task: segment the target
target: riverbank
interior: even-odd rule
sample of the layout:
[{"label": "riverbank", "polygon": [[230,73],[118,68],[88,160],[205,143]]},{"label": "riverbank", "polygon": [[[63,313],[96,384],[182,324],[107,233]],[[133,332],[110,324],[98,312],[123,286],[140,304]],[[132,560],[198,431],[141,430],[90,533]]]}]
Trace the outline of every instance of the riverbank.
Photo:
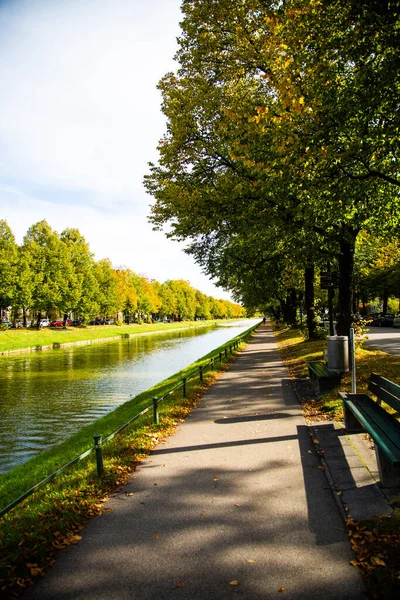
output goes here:
[{"label": "riverbank", "polygon": [[59,328],[43,328],[39,330],[33,329],[11,329],[0,332],[0,356],[4,356],[37,351],[56,349],[73,345],[81,345],[111,341],[147,334],[160,333],[182,329],[207,327],[220,324],[239,321],[237,318],[228,320],[187,321],[168,323],[117,325],[94,326]]},{"label": "riverbank", "polygon": [[103,447],[105,474],[102,479],[97,478],[94,458],[80,461],[68,471],[60,475],[49,485],[39,490],[8,513],[1,522],[0,533],[0,553],[4,558],[0,560],[0,589],[5,593],[5,597],[12,597],[44,573],[43,569],[53,563],[56,551],[80,540],[78,533],[91,517],[108,509],[103,506],[111,490],[125,482],[140,460],[146,455],[156,443],[173,432],[176,426],[197,403],[205,390],[215,379],[218,370],[225,370],[239,351],[225,352],[233,342],[250,335],[249,330],[214,350],[188,367],[143,393],[81,431],[70,439],[1,477],[2,489],[0,505],[4,506],[44,477],[81,452],[87,449],[93,434],[101,432],[105,436],[115,430],[150,403],[154,395],[161,396],[201,366],[209,365],[211,357],[219,357],[204,374],[203,383],[198,378],[187,380],[187,398],[182,398],[182,389],[170,395],[162,406],[159,426],[153,425],[150,412],[134,423]]}]

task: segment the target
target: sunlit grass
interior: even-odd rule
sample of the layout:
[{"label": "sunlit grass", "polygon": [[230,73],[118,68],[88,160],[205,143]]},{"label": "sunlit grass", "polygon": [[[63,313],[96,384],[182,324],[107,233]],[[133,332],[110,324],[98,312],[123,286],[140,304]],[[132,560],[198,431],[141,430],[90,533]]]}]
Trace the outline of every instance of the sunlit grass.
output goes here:
[{"label": "sunlit grass", "polygon": [[219,323],[226,323],[230,321],[237,321],[240,319],[234,319],[230,320],[192,321],[175,322],[171,323],[138,324],[124,325],[119,326],[113,325],[79,327],[57,328],[43,328],[39,330],[33,329],[9,329],[4,331],[0,331],[0,352],[30,348],[35,348],[39,346],[52,346],[56,344],[70,343],[119,337],[124,334],[135,335],[156,332],[163,332],[176,329],[209,327],[211,325]]}]

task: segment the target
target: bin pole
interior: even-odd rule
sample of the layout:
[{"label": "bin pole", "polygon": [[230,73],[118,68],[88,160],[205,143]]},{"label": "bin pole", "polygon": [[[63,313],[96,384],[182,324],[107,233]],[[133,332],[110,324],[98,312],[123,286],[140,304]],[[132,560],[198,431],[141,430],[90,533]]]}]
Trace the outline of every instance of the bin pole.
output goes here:
[{"label": "bin pole", "polygon": [[351,376],[351,393],[356,393],[356,371],[355,356],[354,333],[354,329],[350,328],[349,344],[350,348],[350,354]]}]

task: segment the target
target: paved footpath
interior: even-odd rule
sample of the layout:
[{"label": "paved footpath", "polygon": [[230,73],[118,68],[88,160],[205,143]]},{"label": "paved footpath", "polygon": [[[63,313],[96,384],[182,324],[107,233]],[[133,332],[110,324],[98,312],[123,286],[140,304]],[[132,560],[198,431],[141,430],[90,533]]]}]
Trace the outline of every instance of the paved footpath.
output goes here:
[{"label": "paved footpath", "polygon": [[363,599],[362,583],[356,568],[351,566],[352,554],[339,510],[316,453],[268,324],[259,329],[245,350],[207,393],[202,402],[167,441],[160,444],[135,472],[129,483],[105,505],[112,510],[93,520],[82,533],[82,541],[59,556],[53,568],[23,596],[31,599],[132,600],[218,600],[236,598],[263,600],[275,598],[314,600]]}]

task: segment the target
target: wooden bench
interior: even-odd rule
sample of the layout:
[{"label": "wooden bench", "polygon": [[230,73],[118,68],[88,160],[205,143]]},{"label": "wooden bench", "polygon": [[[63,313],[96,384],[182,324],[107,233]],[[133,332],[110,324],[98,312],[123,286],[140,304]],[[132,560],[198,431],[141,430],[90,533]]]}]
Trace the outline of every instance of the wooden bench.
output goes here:
[{"label": "wooden bench", "polygon": [[[348,432],[354,432],[366,431],[374,440],[376,454],[381,484],[385,487],[400,487],[400,423],[396,417],[400,411],[400,386],[372,372],[369,383],[368,390],[378,398],[375,402],[369,395],[339,392],[343,402],[345,426]],[[382,406],[382,402],[394,409],[395,414],[390,413]]]},{"label": "wooden bench", "polygon": [[307,365],[310,379],[317,379],[319,386],[320,391],[331,389],[340,385],[341,378],[340,374],[330,371],[324,363],[320,362],[306,362]]}]

